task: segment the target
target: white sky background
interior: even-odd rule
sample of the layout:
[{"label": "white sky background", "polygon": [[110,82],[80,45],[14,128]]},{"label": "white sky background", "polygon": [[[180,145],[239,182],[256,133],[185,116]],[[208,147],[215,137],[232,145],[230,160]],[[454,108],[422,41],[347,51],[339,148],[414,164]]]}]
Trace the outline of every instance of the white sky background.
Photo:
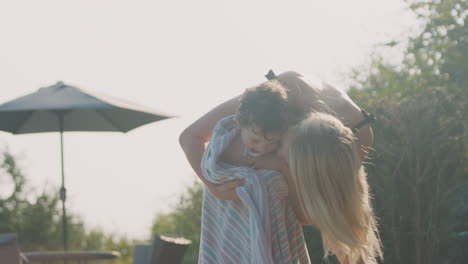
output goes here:
[{"label": "white sky background", "polygon": [[[404,37],[417,23],[402,0],[370,0],[286,1],[224,0],[118,1],[114,0],[64,1],[32,1],[0,0],[0,103],[35,91],[40,87],[51,85],[60,80],[85,89],[129,100],[168,113],[177,114],[179,118],[149,124],[128,133],[65,133],[65,175],[68,192],[67,211],[81,215],[89,227],[101,226],[104,231],[127,235],[131,238],[148,239],[152,220],[157,212],[166,212],[195,177],[178,144],[178,134],[197,117],[223,101],[264,80],[263,76],[271,68],[278,73],[290,69],[314,74],[327,81],[345,86],[348,80],[344,76],[351,68],[365,64],[376,45]],[[32,187],[53,189],[60,185],[60,140],[58,132],[15,136],[0,131],[0,146],[7,145],[13,153],[22,157],[21,164]],[[6,183],[0,183],[0,192],[9,192]],[[388,59],[399,55],[385,50]]]}]

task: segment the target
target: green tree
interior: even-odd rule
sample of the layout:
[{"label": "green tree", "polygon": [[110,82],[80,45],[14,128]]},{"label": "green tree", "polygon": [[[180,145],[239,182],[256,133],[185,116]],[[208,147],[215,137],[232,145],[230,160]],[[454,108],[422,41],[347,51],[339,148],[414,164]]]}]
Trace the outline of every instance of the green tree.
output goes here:
[{"label": "green tree", "polygon": [[386,263],[462,263],[467,261],[468,257],[464,249],[468,248],[467,232],[468,228],[468,217],[466,188],[468,184],[468,119],[464,116],[468,108],[468,68],[465,62],[468,61],[468,2],[461,0],[445,0],[443,1],[409,1],[410,7],[424,23],[421,33],[408,40],[408,46],[401,65],[390,65],[380,58],[375,59],[367,72],[357,72],[355,76],[358,84],[350,89],[350,95],[360,105],[377,114],[379,121],[374,127],[375,136],[374,151],[368,168],[370,181],[374,191],[377,214],[381,220],[380,229],[384,243]]},{"label": "green tree", "polygon": [[201,183],[195,182],[192,186],[188,188],[186,194],[181,195],[178,202],[175,207],[170,213],[164,214],[158,214],[155,218],[151,230],[151,235],[157,233],[181,236],[191,240],[192,242],[184,257],[184,263],[196,263],[198,258],[198,254],[201,223],[201,212],[203,196],[203,187]]},{"label": "green tree", "polygon": [[[0,153],[0,182],[11,182],[13,186],[11,194],[7,197],[0,198],[0,233],[17,233],[22,251],[62,250],[62,228],[60,200],[56,191],[42,190],[39,195],[34,195],[35,191],[27,185],[27,178],[23,173],[19,166],[16,158],[6,149]],[[92,229],[87,231],[84,223],[79,216],[72,213],[67,216],[69,237],[69,246],[71,250],[106,250],[119,251],[122,257],[114,263],[119,264],[127,264],[131,263],[131,259],[132,247],[134,243],[124,237],[106,234],[98,229]]]}]

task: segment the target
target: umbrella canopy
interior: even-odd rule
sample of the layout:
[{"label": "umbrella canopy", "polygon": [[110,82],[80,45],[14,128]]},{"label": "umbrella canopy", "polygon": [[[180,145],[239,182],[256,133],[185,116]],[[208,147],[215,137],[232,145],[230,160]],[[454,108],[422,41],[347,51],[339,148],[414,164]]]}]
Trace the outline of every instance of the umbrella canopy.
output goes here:
[{"label": "umbrella canopy", "polygon": [[114,131],[127,132],[135,128],[148,123],[168,118],[173,116],[151,110],[148,108],[131,103],[124,100],[114,98],[107,96],[99,95],[59,82],[56,84],[45,88],[41,88],[36,92],[5,103],[0,105],[0,130],[6,131],[15,134],[68,131]]},{"label": "umbrella canopy", "polygon": [[153,111],[147,108],[123,100],[88,92],[84,90],[59,82],[49,87],[41,88],[35,92],[0,105],[0,130],[6,131],[15,134],[37,133],[44,132],[60,132],[61,148],[62,185],[60,189],[60,197],[62,204],[63,243],[64,251],[68,249],[67,241],[66,196],[63,155],[63,131],[114,131],[127,132],[142,125],[171,117],[173,116]]}]

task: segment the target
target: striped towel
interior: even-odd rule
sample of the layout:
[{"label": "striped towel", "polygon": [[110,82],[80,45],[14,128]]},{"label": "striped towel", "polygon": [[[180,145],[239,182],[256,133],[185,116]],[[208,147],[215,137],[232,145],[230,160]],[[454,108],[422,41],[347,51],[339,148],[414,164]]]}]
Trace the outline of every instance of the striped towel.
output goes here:
[{"label": "striped towel", "polygon": [[282,176],[278,172],[266,170],[256,170],[246,167],[235,167],[219,160],[220,156],[237,133],[234,117],[230,116],[220,121],[214,129],[212,139],[204,155],[202,162],[202,169],[205,177],[213,183],[222,183],[233,179],[245,178],[245,184],[235,189],[242,202],[220,200],[213,195],[205,187],[202,211],[202,226],[200,242],[199,263],[211,263],[215,264],[230,263],[240,264],[245,263],[257,264],[286,263],[310,263],[301,226],[297,220],[289,203],[287,186]]}]

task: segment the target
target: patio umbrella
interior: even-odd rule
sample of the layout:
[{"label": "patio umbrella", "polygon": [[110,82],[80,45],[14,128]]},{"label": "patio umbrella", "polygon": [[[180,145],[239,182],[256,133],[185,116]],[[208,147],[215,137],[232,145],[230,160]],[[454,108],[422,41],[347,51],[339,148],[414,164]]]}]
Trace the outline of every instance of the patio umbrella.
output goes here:
[{"label": "patio umbrella", "polygon": [[60,197],[62,204],[63,244],[64,250],[68,250],[67,237],[66,208],[65,204],[66,196],[63,155],[63,132],[68,131],[110,131],[127,132],[142,125],[171,117],[173,116],[153,111],[149,109],[123,100],[96,94],[59,82],[54,85],[42,88],[35,92],[18,98],[0,105],[0,130],[6,131],[15,134],[37,133],[44,132],[60,132],[61,150],[61,164],[62,184],[60,190]]}]

